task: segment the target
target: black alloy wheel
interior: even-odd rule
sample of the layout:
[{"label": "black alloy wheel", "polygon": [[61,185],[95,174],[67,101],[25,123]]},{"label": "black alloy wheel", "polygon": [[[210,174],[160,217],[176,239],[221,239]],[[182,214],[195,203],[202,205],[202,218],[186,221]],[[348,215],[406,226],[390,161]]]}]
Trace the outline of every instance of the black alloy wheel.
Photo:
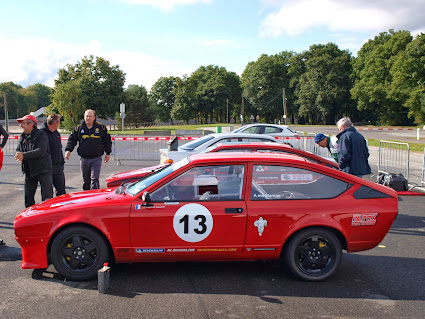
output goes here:
[{"label": "black alloy wheel", "polygon": [[87,280],[96,277],[98,269],[102,268],[104,262],[108,261],[109,255],[108,247],[103,238],[98,232],[87,227],[81,226],[74,226],[61,231],[53,241],[51,251],[51,257],[53,264],[58,272],[64,277],[70,280],[77,281]]},{"label": "black alloy wheel", "polygon": [[320,228],[309,228],[298,233],[290,240],[285,248],[284,255],[284,262],[291,272],[301,279],[308,281],[320,281],[326,279],[334,273],[340,264],[342,253],[342,249],[340,241],[331,231]]}]

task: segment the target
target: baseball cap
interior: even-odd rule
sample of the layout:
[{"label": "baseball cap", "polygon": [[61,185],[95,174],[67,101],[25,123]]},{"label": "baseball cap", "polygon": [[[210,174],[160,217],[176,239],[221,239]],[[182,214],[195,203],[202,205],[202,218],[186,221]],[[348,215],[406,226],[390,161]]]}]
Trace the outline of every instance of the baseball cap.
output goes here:
[{"label": "baseball cap", "polygon": [[327,137],[323,134],[321,133],[317,133],[319,134],[315,135],[314,139],[315,143],[318,143]]},{"label": "baseball cap", "polygon": [[34,124],[37,124],[37,120],[36,120],[35,116],[30,114],[31,115],[25,115],[24,117],[17,119],[18,124],[19,123],[25,120],[30,120],[34,122],[36,123]]}]

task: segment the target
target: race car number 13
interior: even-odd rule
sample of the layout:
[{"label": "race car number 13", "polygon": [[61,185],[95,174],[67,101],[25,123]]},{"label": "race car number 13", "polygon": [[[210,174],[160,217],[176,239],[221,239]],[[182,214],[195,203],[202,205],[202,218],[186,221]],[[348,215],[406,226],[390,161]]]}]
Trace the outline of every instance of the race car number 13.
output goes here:
[{"label": "race car number 13", "polygon": [[213,220],[212,216],[210,212],[206,207],[199,204],[192,203],[183,206],[178,209],[174,216],[173,223],[173,227],[176,234],[183,240],[189,242],[198,242],[203,240],[208,237],[212,230],[213,226]]}]

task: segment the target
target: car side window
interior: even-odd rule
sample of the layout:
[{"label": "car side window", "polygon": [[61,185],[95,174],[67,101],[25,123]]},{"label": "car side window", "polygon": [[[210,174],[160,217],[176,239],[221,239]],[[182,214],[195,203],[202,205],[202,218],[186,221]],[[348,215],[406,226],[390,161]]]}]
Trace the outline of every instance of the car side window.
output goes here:
[{"label": "car side window", "polygon": [[218,166],[210,166],[194,167],[166,184],[153,191],[150,195],[152,202],[159,202],[176,201],[180,202],[191,201],[213,201],[242,200],[243,179],[245,170],[243,165],[220,165]]},{"label": "car side window", "polygon": [[251,184],[251,200],[283,200],[306,199],[326,199],[333,198],[341,194],[349,188],[351,184],[333,177],[324,174],[309,170],[286,166],[270,165],[254,165]]},{"label": "car side window", "polygon": [[252,126],[242,131],[243,133],[254,134],[256,133],[257,128],[256,126]]},{"label": "car side window", "polygon": [[265,127],[264,133],[267,134],[279,133],[283,130],[282,129],[274,127]]}]

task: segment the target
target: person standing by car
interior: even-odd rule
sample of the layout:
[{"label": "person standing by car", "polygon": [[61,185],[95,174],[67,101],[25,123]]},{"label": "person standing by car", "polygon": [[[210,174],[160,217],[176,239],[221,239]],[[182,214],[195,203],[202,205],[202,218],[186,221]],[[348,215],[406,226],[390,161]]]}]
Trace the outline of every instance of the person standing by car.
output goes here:
[{"label": "person standing by car", "polygon": [[[3,152],[2,150],[6,143],[9,135],[7,131],[5,130],[1,124],[0,125],[0,136],[3,136],[2,143],[1,141],[0,148],[0,169],[1,171],[3,160]],[[4,242],[3,239],[0,238],[0,244],[1,246]]]},{"label": "person standing by car", "polygon": [[19,140],[14,158],[21,163],[22,171],[25,175],[25,206],[28,207],[35,204],[34,196],[39,182],[41,186],[41,195],[43,201],[53,197],[52,182],[52,163],[50,153],[48,137],[44,131],[38,129],[36,118],[32,115],[25,115],[24,117],[17,119],[19,126],[24,130]]},{"label": "person standing by car", "polygon": [[338,154],[338,162],[340,170],[353,175],[360,177],[371,173],[371,169],[368,162],[369,152],[366,140],[352,125],[351,120],[346,117],[341,119],[337,122],[337,126],[340,133],[337,136],[339,145]]},{"label": "person standing by car", "polygon": [[69,160],[71,153],[78,142],[77,154],[80,155],[80,165],[83,178],[83,190],[96,189],[100,188],[99,179],[103,154],[106,153],[104,160],[105,163],[109,162],[112,144],[110,135],[104,125],[96,121],[95,110],[87,109],[84,115],[84,120],[81,125],[75,128],[70,135],[65,150],[65,158]]},{"label": "person standing by car", "polygon": [[4,129],[2,125],[0,123],[0,136],[3,136],[2,143],[1,141],[0,148],[0,169],[1,171],[3,160],[3,152],[2,150],[5,145],[7,141],[9,136],[8,132]]},{"label": "person standing by car", "polygon": [[327,136],[322,133],[319,133],[315,135],[314,140],[319,146],[324,148],[326,147],[335,161],[338,162],[338,141],[336,137],[337,136]]},{"label": "person standing by car", "polygon": [[49,142],[50,153],[52,162],[52,182],[54,187],[56,191],[56,197],[66,193],[65,188],[64,161],[65,163],[62,149],[61,136],[58,130],[60,123],[60,115],[52,113],[48,116],[47,121],[43,123],[42,129],[47,135]]}]

